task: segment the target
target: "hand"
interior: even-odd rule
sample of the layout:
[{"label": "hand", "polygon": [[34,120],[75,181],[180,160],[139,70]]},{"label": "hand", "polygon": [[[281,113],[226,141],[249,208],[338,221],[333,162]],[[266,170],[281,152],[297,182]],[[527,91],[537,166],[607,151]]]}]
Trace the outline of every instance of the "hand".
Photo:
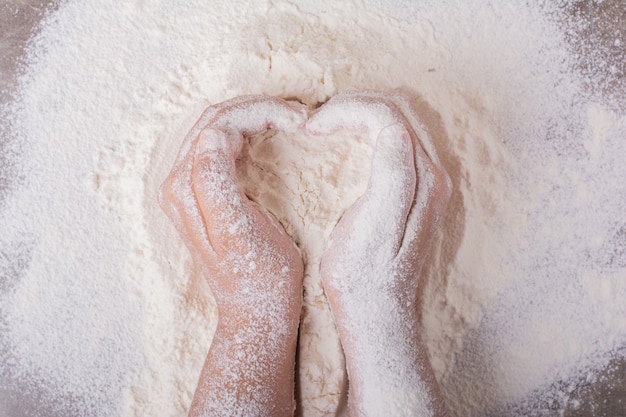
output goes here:
[{"label": "hand", "polygon": [[[174,166],[161,188],[160,204],[179,232],[210,285],[221,313],[226,313],[226,308],[241,308],[252,307],[249,303],[263,302],[275,295],[271,292],[279,286],[273,272],[285,270],[282,274],[298,276],[302,268],[302,261],[296,247],[277,221],[245,196],[236,181],[235,160],[241,150],[245,137],[261,133],[270,127],[293,132],[307,119],[305,109],[279,99],[260,96],[244,96],[208,108],[186,137]],[[298,287],[298,283],[287,280],[280,285],[283,292],[289,287]],[[264,293],[266,298],[258,299]]]},{"label": "hand", "polygon": [[349,415],[444,415],[445,408],[419,335],[416,300],[419,277],[432,236],[439,224],[451,192],[451,183],[439,160],[424,128],[406,97],[400,94],[385,94],[374,92],[359,92],[338,95],[325,104],[306,124],[307,131],[314,134],[327,134],[342,128],[368,135],[374,148],[371,176],[366,192],[343,216],[335,228],[321,262],[322,283],[331,308],[344,350],[350,383]]},{"label": "hand", "polygon": [[179,232],[197,264],[208,281],[216,301],[219,317],[217,330],[195,394],[190,415],[224,415],[228,414],[259,415],[290,415],[293,410],[293,378],[296,342],[302,295],[303,263],[297,248],[276,219],[250,201],[236,182],[235,160],[241,150],[245,137],[261,133],[269,127],[293,132],[306,121],[307,114],[303,107],[279,99],[260,96],[248,96],[231,100],[207,109],[185,139],[173,169],[161,187],[160,204]]}]

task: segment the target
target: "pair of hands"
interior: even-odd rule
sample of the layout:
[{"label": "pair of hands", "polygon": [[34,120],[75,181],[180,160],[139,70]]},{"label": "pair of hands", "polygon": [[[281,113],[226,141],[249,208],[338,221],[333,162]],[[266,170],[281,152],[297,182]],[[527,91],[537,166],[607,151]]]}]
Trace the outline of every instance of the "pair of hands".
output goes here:
[{"label": "pair of hands", "polygon": [[[348,288],[374,284],[412,296],[430,238],[437,227],[450,194],[450,181],[408,99],[403,94],[366,91],[345,93],[334,97],[309,119],[302,105],[276,98],[261,96],[243,96],[209,107],[186,137],[173,169],[161,188],[160,203],[180,234],[208,280],[221,314],[236,305],[245,305],[262,293],[267,297],[263,301],[274,303],[286,297],[299,300],[303,266],[301,258],[294,244],[276,219],[247,198],[236,181],[235,161],[246,137],[261,133],[270,128],[292,132],[303,126],[311,134],[324,135],[343,129],[367,135],[374,149],[371,177],[366,192],[343,216],[331,235],[329,247],[322,259],[322,279],[330,301]],[[374,274],[374,282],[363,282],[364,278],[352,272],[367,269],[367,264],[378,270],[382,265],[398,271],[392,275]],[[258,277],[269,277],[266,282]]]},{"label": "pair of hands", "polygon": [[[242,329],[250,336],[272,333],[279,339],[290,340],[286,355],[293,361],[302,297],[303,262],[296,246],[275,218],[247,198],[237,183],[235,163],[245,139],[271,128],[291,132],[303,127],[312,135],[324,135],[343,129],[366,135],[374,148],[371,176],[365,193],[343,216],[330,236],[330,242],[321,262],[322,281],[341,339],[351,380],[352,413],[365,414],[380,404],[382,415],[391,415],[384,402],[378,403],[380,386],[368,386],[367,367],[377,373],[390,371],[388,358],[384,358],[378,369],[371,368],[378,359],[360,349],[380,338],[380,329],[392,329],[388,341],[400,335],[394,343],[398,350],[397,365],[401,368],[430,369],[421,344],[409,339],[414,336],[417,284],[430,240],[440,221],[451,192],[450,181],[437,156],[435,150],[408,99],[402,94],[367,91],[345,93],[334,97],[309,118],[306,109],[300,104],[264,96],[243,96],[208,108],[186,137],[173,169],[161,188],[160,204],[176,227],[208,282],[215,297],[220,317],[218,329],[240,329],[234,333],[224,330],[225,338],[241,339]],[[430,401],[406,407],[411,412],[439,396],[430,371],[416,376],[415,385],[425,378]],[[399,391],[397,376],[392,373],[388,376],[390,398]],[[215,373],[223,359],[211,361],[211,353],[204,367]],[[371,312],[375,307],[381,316],[378,329],[371,326]],[[281,364],[285,370],[294,365],[288,361]],[[445,409],[440,403],[434,409]]]}]

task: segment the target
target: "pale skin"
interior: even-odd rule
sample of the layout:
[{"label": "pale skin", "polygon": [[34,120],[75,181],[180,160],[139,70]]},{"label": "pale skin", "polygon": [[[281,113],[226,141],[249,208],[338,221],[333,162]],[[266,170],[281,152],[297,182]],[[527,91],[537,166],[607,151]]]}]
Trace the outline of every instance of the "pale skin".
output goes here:
[{"label": "pale skin", "polygon": [[[371,137],[374,154],[370,183],[364,196],[347,211],[335,228],[321,266],[323,284],[337,327],[346,359],[350,384],[349,416],[381,415],[371,402],[372,383],[397,387],[398,383],[392,375],[385,381],[391,367],[400,366],[411,384],[416,383],[425,394],[408,404],[399,415],[446,415],[444,404],[418,332],[416,289],[425,255],[450,194],[450,182],[435,153],[434,148],[423,136],[409,102],[403,95],[361,92],[341,94],[332,99],[307,121],[307,114],[300,106],[279,99],[260,96],[242,97],[208,108],[186,138],[174,167],[161,188],[160,204],[177,229],[209,284],[216,301],[219,317],[217,329],[200,377],[189,416],[243,415],[248,416],[292,416],[294,409],[294,379],[295,355],[302,294],[303,263],[297,248],[275,218],[248,200],[236,182],[235,163],[244,139],[270,128],[293,131],[303,126],[311,133],[322,135],[340,129],[360,132]],[[375,347],[380,343],[380,334],[368,334],[362,330],[395,326],[393,343],[403,348],[381,361]],[[370,314],[372,304],[383,305],[389,314]],[[382,239],[385,244],[369,245],[365,242]],[[368,221],[367,234],[359,225]],[[373,371],[377,375],[374,382],[369,377]],[[364,344],[375,348],[363,351]],[[402,315],[401,322],[390,319]]]},{"label": "pale skin", "polygon": [[257,134],[271,127],[284,130],[294,130],[306,120],[306,112],[281,100],[262,97],[246,97],[209,108],[188,135],[174,167],[161,189],[160,203],[176,227],[208,282],[216,301],[219,317],[217,329],[200,377],[189,414],[193,416],[243,415],[248,416],[284,416],[293,414],[295,352],[301,304],[303,269],[302,259],[295,245],[276,220],[249,201],[236,183],[235,162],[245,136]]},{"label": "pale skin", "polygon": [[[420,325],[417,315],[417,288],[426,253],[450,196],[451,188],[449,179],[419,123],[408,100],[402,94],[384,94],[376,92],[358,92],[334,96],[307,124],[307,131],[317,134],[327,134],[341,128],[368,135],[374,148],[371,176],[365,194],[343,216],[332,232],[330,242],[321,262],[322,283],[338,330],[345,356],[350,386],[348,409],[350,416],[446,416],[447,412],[419,333]],[[411,400],[399,403],[398,392],[404,389]]]}]

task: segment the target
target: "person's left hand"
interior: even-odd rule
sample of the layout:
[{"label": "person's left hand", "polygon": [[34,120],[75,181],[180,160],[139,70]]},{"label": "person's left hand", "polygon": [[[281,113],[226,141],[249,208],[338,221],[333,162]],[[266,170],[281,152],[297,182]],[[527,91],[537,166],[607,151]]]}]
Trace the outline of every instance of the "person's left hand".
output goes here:
[{"label": "person's left hand", "polygon": [[265,310],[259,303],[270,302],[274,304],[279,300],[300,300],[302,260],[293,242],[275,218],[248,199],[237,182],[235,163],[246,137],[261,133],[270,127],[293,132],[306,121],[306,111],[301,106],[276,98],[261,96],[243,96],[209,107],[186,137],[173,169],[161,187],[160,204],[177,229],[209,283],[221,316],[239,309],[248,310],[253,307]]},{"label": "person's left hand", "polygon": [[237,182],[235,163],[246,137],[261,133],[270,127],[293,132],[306,121],[307,115],[303,107],[280,99],[261,96],[247,96],[237,98],[208,108],[187,136],[174,167],[161,188],[160,204],[177,229],[209,284],[216,301],[219,316],[217,329],[191,406],[190,415],[223,415],[284,416],[293,414],[295,354],[302,296],[303,262],[296,246],[275,218],[248,199]]}]

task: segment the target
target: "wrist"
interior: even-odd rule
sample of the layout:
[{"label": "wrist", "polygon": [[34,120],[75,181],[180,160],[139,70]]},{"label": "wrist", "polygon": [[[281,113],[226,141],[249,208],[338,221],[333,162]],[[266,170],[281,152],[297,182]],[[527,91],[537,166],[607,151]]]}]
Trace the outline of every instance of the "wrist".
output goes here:
[{"label": "wrist", "polygon": [[382,319],[373,319],[370,315],[370,324],[358,324],[356,332],[352,331],[346,343],[343,343],[346,338],[342,336],[342,340],[350,382],[350,409],[362,407],[356,414],[366,416],[395,415],[421,415],[428,416],[439,415],[433,411],[438,407],[435,401],[439,395],[425,347],[422,343],[416,324],[402,324],[394,320]]},{"label": "wrist", "polygon": [[231,404],[232,409],[238,411],[236,415],[258,415],[259,410],[270,410],[260,415],[291,415],[293,411],[294,391],[293,387],[297,338],[297,330],[288,329],[284,332],[265,327],[255,319],[232,321],[230,316],[226,314],[219,320],[203,372],[206,376],[200,380],[204,383],[201,387],[205,398],[194,399],[195,406],[201,412],[197,415],[219,415],[223,413],[222,404]]},{"label": "wrist", "polygon": [[268,344],[281,344],[281,340],[296,340],[298,331],[301,308],[301,295],[298,291],[297,295],[288,295],[283,294],[262,299],[258,297],[252,297],[247,300],[240,300],[227,299],[218,304],[218,320],[216,334],[247,341],[262,341]]}]

